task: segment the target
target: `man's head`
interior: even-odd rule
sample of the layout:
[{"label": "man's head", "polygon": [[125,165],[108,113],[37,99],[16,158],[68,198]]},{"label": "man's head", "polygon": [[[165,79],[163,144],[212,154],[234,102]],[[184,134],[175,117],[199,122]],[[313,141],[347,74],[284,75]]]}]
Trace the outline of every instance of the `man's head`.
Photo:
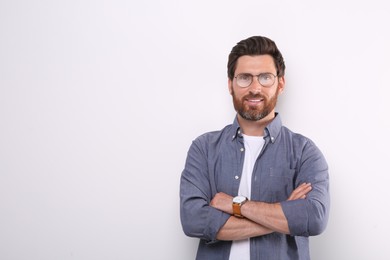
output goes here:
[{"label": "man's head", "polygon": [[261,36],[253,36],[241,41],[235,46],[232,49],[228,59],[228,79],[233,80],[234,75],[238,58],[245,55],[253,56],[258,55],[264,55],[268,54],[273,58],[274,62],[277,72],[276,76],[280,77],[284,76],[285,70],[285,66],[283,57],[281,53],[274,42],[268,38]]},{"label": "man's head", "polygon": [[266,118],[273,118],[278,95],[284,90],[284,75],[285,67],[282,55],[273,41],[267,38],[259,36],[254,36],[238,43],[232,50],[229,56],[228,68],[229,86],[229,90],[233,98],[234,106],[239,116],[243,119],[251,121],[257,121]]}]

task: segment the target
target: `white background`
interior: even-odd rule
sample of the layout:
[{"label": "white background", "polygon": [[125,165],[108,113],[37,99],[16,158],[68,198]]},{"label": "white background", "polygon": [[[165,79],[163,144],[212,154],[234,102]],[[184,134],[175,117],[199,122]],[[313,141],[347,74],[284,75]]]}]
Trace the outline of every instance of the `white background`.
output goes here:
[{"label": "white background", "polygon": [[188,148],[194,138],[207,131],[220,129],[233,121],[234,113],[227,87],[226,65],[228,53],[237,42],[253,35],[265,35],[276,41],[286,60],[286,90],[280,99],[278,109],[286,126],[313,139],[326,156],[330,167],[332,207],[328,228],[321,236],[311,238],[312,258],[316,260],[361,259],[389,260],[388,235],[390,231],[389,192],[390,103],[388,99],[390,67],[389,4],[385,1],[313,1],[305,0],[191,1],[169,0],[162,1],[86,0],[51,1],[47,0],[0,0],[0,260],[121,259],[194,259],[198,240],[186,237],[182,232],[179,217],[179,181]]}]

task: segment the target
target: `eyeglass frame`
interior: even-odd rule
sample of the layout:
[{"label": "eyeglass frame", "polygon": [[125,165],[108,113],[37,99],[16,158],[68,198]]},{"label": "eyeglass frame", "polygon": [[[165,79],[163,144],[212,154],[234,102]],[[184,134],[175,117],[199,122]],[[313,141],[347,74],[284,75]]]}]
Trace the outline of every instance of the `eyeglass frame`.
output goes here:
[{"label": "eyeglass frame", "polygon": [[[279,78],[278,75],[274,75],[273,73],[269,72],[266,72],[255,75],[248,73],[240,73],[233,77],[236,79],[237,85],[241,88],[246,88],[250,86],[253,82],[253,77],[257,77],[257,80],[260,85],[266,88],[269,88],[273,86],[276,78]],[[237,77],[241,76],[239,75],[245,75],[252,76],[251,78],[251,82],[247,85],[249,86],[241,86],[237,81]],[[262,76],[263,75],[272,75],[273,77],[273,81],[271,85],[269,86],[264,86],[260,81],[260,76]]]}]

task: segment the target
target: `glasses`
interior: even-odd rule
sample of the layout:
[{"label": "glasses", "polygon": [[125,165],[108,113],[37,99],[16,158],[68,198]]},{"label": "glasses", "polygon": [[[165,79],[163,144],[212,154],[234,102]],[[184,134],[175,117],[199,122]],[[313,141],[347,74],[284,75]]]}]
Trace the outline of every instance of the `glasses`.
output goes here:
[{"label": "glasses", "polygon": [[253,80],[253,77],[257,77],[258,83],[264,87],[269,87],[273,86],[274,83],[277,76],[272,74],[273,73],[261,73],[257,75],[253,75],[248,73],[242,73],[235,76],[237,84],[239,87],[244,88],[248,87],[252,84]]}]

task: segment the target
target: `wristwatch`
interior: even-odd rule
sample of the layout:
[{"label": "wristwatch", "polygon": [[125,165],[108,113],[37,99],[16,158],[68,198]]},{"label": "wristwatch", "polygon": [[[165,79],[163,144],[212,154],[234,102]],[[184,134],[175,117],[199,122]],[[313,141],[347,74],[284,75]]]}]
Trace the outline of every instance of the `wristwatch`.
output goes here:
[{"label": "wristwatch", "polygon": [[244,196],[237,196],[233,198],[233,204],[232,202],[233,211],[233,215],[240,218],[243,218],[243,215],[241,213],[241,206],[249,200]]}]

